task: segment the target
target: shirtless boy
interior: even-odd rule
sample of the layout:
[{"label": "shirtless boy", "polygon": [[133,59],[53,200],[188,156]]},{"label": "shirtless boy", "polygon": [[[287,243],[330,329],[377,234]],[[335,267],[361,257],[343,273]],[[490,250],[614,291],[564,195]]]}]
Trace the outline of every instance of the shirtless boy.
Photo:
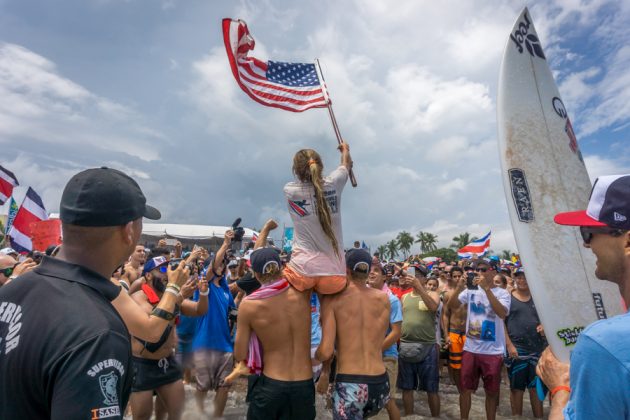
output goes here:
[{"label": "shirtless boy", "polygon": [[322,300],[321,312],[322,326],[322,340],[315,357],[322,361],[326,361],[332,357],[336,342],[337,358],[337,373],[332,398],[334,419],[361,419],[372,416],[379,412],[389,401],[389,382],[382,356],[382,348],[389,323],[390,307],[388,296],[380,291],[367,287],[366,283],[373,258],[364,249],[351,249],[346,255],[346,271],[348,279],[348,287],[341,293],[329,296]]},{"label": "shirtless boy", "polygon": [[449,353],[449,362],[448,367],[450,380],[457,386],[458,390],[461,395],[460,382],[460,374],[463,349],[465,341],[465,336],[467,313],[467,305],[461,305],[457,310],[451,310],[446,304],[453,295],[457,298],[457,289],[458,283],[466,281],[461,268],[455,265],[451,270],[451,277],[448,283],[444,299],[445,304],[443,308],[442,320],[443,324],[443,329],[448,332],[445,338],[445,343],[448,347]]},{"label": "shirtless boy", "polygon": [[[311,362],[310,333],[311,316],[310,311],[310,292],[300,292],[289,285],[283,276],[282,267],[278,250],[273,248],[262,248],[269,231],[278,225],[271,219],[263,228],[256,244],[256,248],[250,256],[250,262],[256,278],[261,284],[260,288],[244,298],[239,308],[237,331],[234,350],[235,360],[242,361],[247,359],[249,368],[255,375],[254,380],[250,382],[250,402],[247,419],[314,419],[316,414],[315,407],[315,392]],[[250,340],[256,340],[261,349],[262,361],[249,352]],[[244,365],[240,362],[236,372]],[[229,376],[226,381],[232,380]]]}]

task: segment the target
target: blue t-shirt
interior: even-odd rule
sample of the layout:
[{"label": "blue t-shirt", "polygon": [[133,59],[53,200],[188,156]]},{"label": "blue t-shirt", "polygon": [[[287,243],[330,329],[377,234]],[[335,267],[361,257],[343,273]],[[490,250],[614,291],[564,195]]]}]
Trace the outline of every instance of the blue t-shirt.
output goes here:
[{"label": "blue t-shirt", "polygon": [[203,349],[214,350],[224,352],[233,352],[233,342],[228,325],[228,307],[236,307],[233,298],[229,290],[225,276],[220,279],[219,286],[214,284],[214,280],[209,282],[208,310],[206,314],[198,319],[196,335],[193,341],[193,351]]},{"label": "blue t-shirt", "polygon": [[318,346],[321,342],[322,335],[322,331],[320,321],[320,304],[316,293],[312,292],[311,297],[311,347]]},{"label": "blue t-shirt", "polygon": [[630,312],[612,318],[598,321],[587,327],[580,335],[570,358],[570,386],[571,390],[570,399],[564,410],[564,417],[570,419],[625,419],[630,418],[630,343]]},{"label": "blue t-shirt", "polygon": [[[402,322],[402,308],[400,300],[392,293],[388,293],[388,297],[390,302],[390,325],[400,322]],[[397,343],[394,343],[392,346],[383,352],[383,357],[398,357]],[[391,328],[388,328],[386,335],[391,332]]]}]

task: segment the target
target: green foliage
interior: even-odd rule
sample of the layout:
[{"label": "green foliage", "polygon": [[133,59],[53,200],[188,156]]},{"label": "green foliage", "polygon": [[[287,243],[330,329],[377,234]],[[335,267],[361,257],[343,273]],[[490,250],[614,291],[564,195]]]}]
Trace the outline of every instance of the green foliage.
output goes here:
[{"label": "green foliage", "polygon": [[415,242],[420,244],[421,253],[425,253],[433,251],[437,249],[437,235],[427,232],[423,232],[421,231],[417,234]]},{"label": "green foliage", "polygon": [[396,241],[398,245],[399,250],[403,252],[404,259],[406,259],[414,242],[413,236],[409,233],[405,231],[401,231],[397,236]]}]

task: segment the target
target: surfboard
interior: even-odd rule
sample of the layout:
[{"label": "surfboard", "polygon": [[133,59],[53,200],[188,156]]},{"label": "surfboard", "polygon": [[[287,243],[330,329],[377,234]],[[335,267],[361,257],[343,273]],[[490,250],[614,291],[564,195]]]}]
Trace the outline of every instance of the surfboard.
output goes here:
[{"label": "surfboard", "polygon": [[512,228],[531,292],[548,341],[554,353],[560,360],[567,361],[581,331],[592,322],[622,313],[621,298],[617,285],[594,278],[595,259],[590,250],[584,247],[578,228],[555,225],[553,216],[560,212],[585,209],[590,195],[591,183],[565,105],[562,100],[528,10],[526,7],[517,19],[507,40],[500,70],[497,105],[498,137],[502,177]]}]

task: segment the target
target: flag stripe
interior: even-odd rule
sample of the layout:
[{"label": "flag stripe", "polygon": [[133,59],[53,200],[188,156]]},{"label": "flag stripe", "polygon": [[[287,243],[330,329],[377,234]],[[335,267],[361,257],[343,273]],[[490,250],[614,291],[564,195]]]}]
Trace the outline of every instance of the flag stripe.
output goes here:
[{"label": "flag stripe", "polygon": [[264,90],[270,90],[289,93],[295,95],[307,96],[311,96],[321,98],[321,90],[317,90],[301,88],[305,90],[298,90],[290,88],[279,86],[273,85],[272,82],[264,82],[255,80],[251,78],[247,75],[240,72],[242,81],[249,86],[256,86],[261,87],[266,89]]},{"label": "flag stripe", "polygon": [[0,167],[0,178],[4,179],[5,180],[9,183],[14,186],[18,186],[19,184],[17,179],[13,173],[5,168],[1,166]]},{"label": "flag stripe", "polygon": [[42,201],[39,196],[30,186],[26,195],[13,221],[9,234],[11,237],[11,244],[14,249],[24,250],[28,251],[32,250],[32,243],[30,238],[31,230],[31,223],[49,219]]},{"label": "flag stripe", "polygon": [[249,32],[245,22],[225,18],[222,23],[225,48],[234,78],[241,89],[254,100],[264,105],[283,109],[294,112],[301,112],[308,109],[325,107],[327,104],[320,81],[319,86],[299,86],[300,83],[315,83],[314,78],[309,75],[309,67],[299,64],[284,63],[293,71],[291,79],[287,77],[286,84],[270,80],[267,76],[268,64],[253,57],[248,57],[247,54],[254,49],[255,43]]},{"label": "flag stripe", "polygon": [[490,244],[490,240],[491,232],[490,232],[482,238],[472,241],[468,244],[457,251],[459,258],[469,258],[483,255],[488,251]]}]

